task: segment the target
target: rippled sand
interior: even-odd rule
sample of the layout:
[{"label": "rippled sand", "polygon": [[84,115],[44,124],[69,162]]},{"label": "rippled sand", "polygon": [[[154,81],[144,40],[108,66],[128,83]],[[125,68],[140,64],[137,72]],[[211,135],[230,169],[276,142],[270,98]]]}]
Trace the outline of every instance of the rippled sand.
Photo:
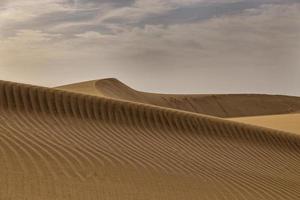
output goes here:
[{"label": "rippled sand", "polygon": [[[230,95],[199,95],[193,96],[148,94],[114,90],[121,87],[108,80],[100,83],[88,85],[60,87],[59,90],[2,81],[0,87],[0,199],[24,200],[59,199],[137,199],[226,199],[230,200],[255,199],[300,199],[300,136],[295,134],[240,123],[217,117],[235,117],[268,114],[298,113],[300,103],[298,97],[292,97],[261,95],[233,95],[236,102],[243,102],[233,107]],[[203,102],[211,103],[206,106]],[[258,101],[254,98],[264,99]]]}]

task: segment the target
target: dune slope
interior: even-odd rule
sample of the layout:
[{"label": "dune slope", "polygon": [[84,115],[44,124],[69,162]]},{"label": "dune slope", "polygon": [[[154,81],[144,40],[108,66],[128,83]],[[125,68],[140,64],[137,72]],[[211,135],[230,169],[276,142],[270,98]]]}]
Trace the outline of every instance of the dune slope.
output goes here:
[{"label": "dune slope", "polygon": [[271,199],[287,200],[300,198],[300,137],[293,134],[245,125],[212,117],[148,105],[74,93],[46,88],[0,81],[0,199],[26,200],[55,199],[59,200],[66,199],[126,199],[226,199],[230,200]]},{"label": "dune slope", "polygon": [[248,116],[269,115],[293,113],[297,113],[300,112],[300,98],[296,97],[277,95],[249,94],[230,94],[208,95],[187,95],[165,94],[161,94],[149,93],[137,91],[129,87],[115,79],[103,79],[101,80],[91,81],[58,87],[57,89],[61,89],[80,93],[125,100],[134,102],[138,102],[148,104],[194,112],[209,115],[220,117],[237,117]]}]

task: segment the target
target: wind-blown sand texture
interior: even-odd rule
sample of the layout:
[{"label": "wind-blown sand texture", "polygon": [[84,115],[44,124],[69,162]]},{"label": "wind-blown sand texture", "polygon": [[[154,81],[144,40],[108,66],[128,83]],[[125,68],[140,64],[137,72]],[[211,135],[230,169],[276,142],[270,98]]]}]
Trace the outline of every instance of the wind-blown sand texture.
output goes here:
[{"label": "wind-blown sand texture", "polygon": [[[1,81],[0,88],[0,199],[24,200],[98,199],[121,200],[162,199],[222,199],[226,200],[271,199],[300,199],[300,136],[295,134],[257,127],[199,114],[180,110],[172,109],[141,103],[126,101],[104,95],[93,96],[53,89]],[[291,97],[284,97],[288,108],[280,107],[275,111],[268,108],[255,114],[267,112],[297,112],[299,99]],[[213,111],[205,110],[207,112],[232,116],[249,114],[250,110],[244,109],[239,104],[238,111],[233,111],[226,107],[226,112],[219,111],[220,107]],[[99,94],[97,88],[89,88],[88,94]],[[283,100],[276,103],[283,105]],[[198,104],[197,109],[202,107]]]}]

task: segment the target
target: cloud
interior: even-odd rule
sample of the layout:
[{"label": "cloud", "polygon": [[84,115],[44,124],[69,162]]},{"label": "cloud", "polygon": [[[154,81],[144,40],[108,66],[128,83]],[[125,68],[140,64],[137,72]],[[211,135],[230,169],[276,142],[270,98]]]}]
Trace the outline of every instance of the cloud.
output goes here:
[{"label": "cloud", "polygon": [[[24,21],[40,16],[40,15],[59,11],[64,11],[68,9],[62,5],[62,1],[60,0],[46,0],[42,2],[30,0],[25,0],[23,1],[19,0],[15,0],[13,1],[8,1],[2,5],[0,14],[0,18],[2,23],[6,22],[15,21],[19,22],[20,21]],[[47,5],[46,9],[45,5]]]},{"label": "cloud", "polygon": [[103,16],[101,17],[101,21],[105,21],[117,19],[122,19],[131,20],[134,22],[136,22],[150,15],[157,15],[165,13],[169,11],[177,9],[181,7],[183,7],[195,5],[204,3],[208,4],[223,3],[221,4],[229,3],[240,2],[240,0],[188,0],[136,0],[135,3],[129,6],[116,9],[112,10]]},{"label": "cloud", "polygon": [[[38,79],[40,84],[51,82],[64,83],[107,76],[121,76],[142,81],[142,77],[150,82],[155,78],[159,79],[157,90],[164,76],[175,76],[173,83],[184,81],[188,84],[197,84],[193,91],[198,93],[200,87],[207,92],[213,91],[214,87],[219,88],[218,92],[222,91],[233,92],[244,90],[282,93],[295,92],[290,89],[290,80],[294,84],[299,82],[294,74],[299,74],[300,30],[300,4],[291,2],[285,4],[276,2],[266,1],[264,5],[254,0],[246,4],[242,1],[234,1],[160,0],[116,1],[103,1],[100,7],[99,1],[52,1],[48,0],[51,8],[47,11],[35,11],[43,5],[37,3],[35,8],[24,5],[33,1],[19,1],[13,6],[5,8],[12,12],[13,8],[28,14],[35,15],[18,19],[18,13],[0,22],[15,32],[10,35],[0,35],[0,78],[15,77],[17,69],[30,69],[17,76],[27,82]],[[209,12],[205,17],[201,18],[197,16],[188,21],[192,15],[183,15],[184,20],[163,20],[163,16],[170,15],[171,11],[180,9],[187,14],[193,7],[196,14],[203,5],[208,10],[216,8],[223,10],[222,15],[214,15]],[[61,70],[73,76],[69,79],[55,72]],[[148,18],[159,16],[155,23]],[[22,26],[15,21],[26,21]],[[40,22],[33,27],[33,20]],[[68,14],[61,11],[66,10]]]},{"label": "cloud", "polygon": [[[299,35],[300,29],[299,13],[300,9],[299,5],[266,5],[256,9],[250,9],[238,15],[223,17],[187,24],[177,24],[168,26],[158,25],[147,25],[143,27],[126,28],[114,35],[107,35],[104,40],[109,40],[109,47],[103,47],[103,41],[96,40],[104,35],[96,32],[87,32],[76,35],[82,37],[95,39],[94,45],[89,44],[86,48],[93,49],[95,48],[97,52],[107,51],[109,49],[115,49],[113,54],[117,57],[135,61],[149,56],[149,50],[153,58],[155,51],[164,52],[165,60],[173,60],[182,57],[181,62],[197,63],[201,64],[205,61],[209,61],[212,66],[222,64],[219,62],[224,62],[223,65],[235,64],[239,62],[244,62],[248,65],[272,65],[279,61],[283,64],[288,61],[288,59],[299,46],[296,41],[300,41]],[[75,40],[69,40],[76,43]]]},{"label": "cloud", "polygon": [[41,66],[49,61],[49,60],[55,53],[55,49],[50,44],[61,36],[58,34],[54,34],[44,33],[40,31],[30,30],[19,30],[15,36],[3,39],[4,38],[0,38],[0,54],[1,58],[0,63],[0,67],[8,66],[13,67],[30,67],[28,68],[34,67]]},{"label": "cloud", "polygon": [[75,35],[78,37],[88,39],[97,39],[102,38],[102,34],[98,33],[100,32],[89,31],[84,33],[78,34]]},{"label": "cloud", "polygon": [[43,1],[25,0],[13,0],[9,1],[0,1],[0,26],[5,28],[1,30],[0,34],[5,35],[13,35],[16,30],[23,29],[38,29],[47,32],[55,32],[60,33],[64,32],[68,37],[70,32],[78,34],[84,29],[88,31],[103,31],[103,29],[109,30],[108,26],[117,25],[141,26],[147,24],[172,24],[194,21],[199,19],[206,20],[217,15],[226,15],[238,10],[254,7],[263,3],[276,0],[262,0],[261,3],[257,3],[256,0],[247,1],[243,0],[103,0],[99,1],[95,0],[47,0]]},{"label": "cloud", "polygon": [[[185,24],[163,25],[147,25],[140,27],[130,27],[108,24],[109,28],[113,33],[104,34],[96,31],[87,31],[75,34],[75,37],[63,38],[64,40],[59,42],[62,49],[68,49],[69,46],[81,44],[83,49],[96,49],[100,52],[104,52],[111,48],[116,51],[114,55],[125,54],[126,56],[138,54],[143,54],[143,49],[147,52],[151,49],[152,52],[156,50],[160,51],[164,50],[166,54],[173,56],[185,54],[184,56],[193,57],[203,56],[207,58],[226,55],[227,58],[233,57],[234,58],[239,56],[252,59],[248,52],[253,49],[253,57],[263,54],[266,60],[272,61],[271,57],[275,54],[279,54],[286,49],[298,48],[296,40],[299,39],[300,26],[299,13],[300,9],[298,4],[290,5],[264,5],[257,9],[249,9],[240,14],[222,17],[218,17],[207,20]],[[31,42],[35,38],[41,46],[46,45],[50,45],[45,42],[56,38],[62,34],[48,34],[42,31],[26,30],[22,30],[17,32],[16,36],[5,39],[10,43],[24,41]],[[106,40],[109,41],[109,47],[102,47]],[[85,38],[86,41],[95,40],[92,45],[88,42],[84,44]],[[177,51],[180,46],[181,51]]]}]

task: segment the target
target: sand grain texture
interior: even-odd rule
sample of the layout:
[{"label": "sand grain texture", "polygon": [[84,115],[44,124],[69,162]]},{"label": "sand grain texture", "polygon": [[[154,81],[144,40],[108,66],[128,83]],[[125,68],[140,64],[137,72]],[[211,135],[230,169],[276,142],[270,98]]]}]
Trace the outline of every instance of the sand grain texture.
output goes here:
[{"label": "sand grain texture", "polygon": [[300,199],[300,137],[294,134],[251,126],[194,113],[120,100],[103,96],[92,96],[53,89],[0,81],[0,199],[25,200],[55,199],[59,200],[68,199],[105,199],[109,200],[120,199],[192,199],[222,199],[227,200],[274,199],[285,200]]}]

